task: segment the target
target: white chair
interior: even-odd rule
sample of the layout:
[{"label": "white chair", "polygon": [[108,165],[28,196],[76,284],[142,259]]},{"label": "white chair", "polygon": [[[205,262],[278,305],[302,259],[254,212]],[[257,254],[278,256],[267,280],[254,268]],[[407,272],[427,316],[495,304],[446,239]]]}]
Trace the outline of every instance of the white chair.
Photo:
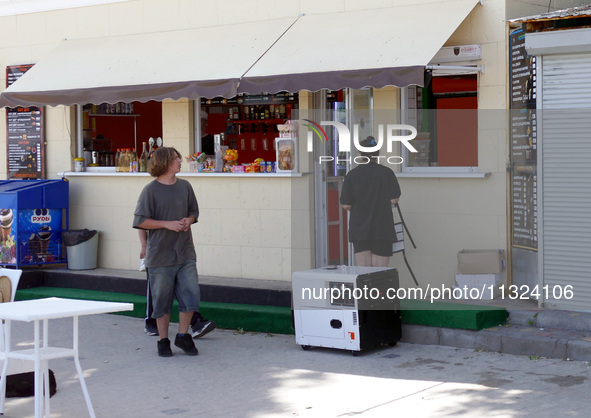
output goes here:
[{"label": "white chair", "polygon": [[[14,302],[19,281],[22,274],[22,270],[16,269],[0,268],[0,277],[5,276],[9,278],[11,283],[11,295],[10,302]],[[24,360],[10,360],[7,375],[29,372],[34,371],[34,365],[32,362]],[[5,339],[5,325],[2,321],[0,335],[0,349],[4,347]],[[0,371],[3,366],[3,361],[0,360]]]},{"label": "white chair", "polygon": [[10,302],[14,301],[19,281],[22,274],[22,270],[16,269],[0,268],[0,277],[6,276],[10,279],[11,283],[11,297]]}]

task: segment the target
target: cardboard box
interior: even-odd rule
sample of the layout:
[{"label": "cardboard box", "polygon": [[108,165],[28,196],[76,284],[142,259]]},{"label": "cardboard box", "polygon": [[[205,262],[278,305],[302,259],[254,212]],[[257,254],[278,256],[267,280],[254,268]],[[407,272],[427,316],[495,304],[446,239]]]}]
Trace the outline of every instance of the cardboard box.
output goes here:
[{"label": "cardboard box", "polygon": [[463,250],[458,253],[458,272],[464,274],[496,274],[501,273],[504,269],[504,252],[501,250]]},{"label": "cardboard box", "polygon": [[496,274],[456,274],[455,279],[455,284],[460,287],[466,285],[470,287],[474,287],[491,286],[497,287],[501,285],[503,276],[500,272]]},{"label": "cardboard box", "polygon": [[457,300],[493,300],[499,296],[499,292],[498,288],[491,289],[487,287],[483,290],[481,285],[480,287],[476,286],[472,287],[468,286],[452,286],[452,296]]}]

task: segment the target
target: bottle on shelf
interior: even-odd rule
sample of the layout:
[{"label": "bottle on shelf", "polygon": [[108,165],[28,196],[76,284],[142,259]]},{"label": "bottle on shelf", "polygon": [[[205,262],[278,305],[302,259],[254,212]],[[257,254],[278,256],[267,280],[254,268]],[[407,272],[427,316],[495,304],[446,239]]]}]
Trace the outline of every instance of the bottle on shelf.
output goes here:
[{"label": "bottle on shelf", "polygon": [[116,167],[116,171],[119,172],[123,172],[122,165],[123,160],[124,156],[124,150],[122,147],[120,150],[119,148],[118,154]]},{"label": "bottle on shelf", "polygon": [[149,161],[152,157],[154,152],[156,151],[157,147],[156,145],[153,145],[149,155],[148,158]]},{"label": "bottle on shelf", "polygon": [[115,157],[115,170],[116,172],[120,172],[120,165],[119,163],[120,159],[121,149],[117,149]]},{"label": "bottle on shelf", "polygon": [[143,149],[142,153],[139,159],[139,171],[142,172],[147,172],[147,166],[149,154],[148,153],[147,144],[148,143],[144,142],[142,143]]},{"label": "bottle on shelf", "polygon": [[130,153],[129,168],[129,172],[138,172],[138,157],[135,148],[133,148]]},{"label": "bottle on shelf", "polygon": [[129,168],[130,154],[129,149],[125,148],[126,149],[122,149],[119,160],[119,171],[122,172],[129,172]]}]

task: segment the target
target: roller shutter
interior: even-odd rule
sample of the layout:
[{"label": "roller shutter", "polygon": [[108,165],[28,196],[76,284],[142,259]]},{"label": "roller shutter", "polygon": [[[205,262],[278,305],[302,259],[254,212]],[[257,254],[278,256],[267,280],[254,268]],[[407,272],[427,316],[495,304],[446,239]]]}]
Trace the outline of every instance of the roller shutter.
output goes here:
[{"label": "roller shutter", "polygon": [[[542,57],[541,85],[542,89],[538,99],[538,116],[542,139],[539,172],[542,209],[540,215],[541,248],[540,270],[542,274],[542,298],[546,307],[557,309],[591,311],[591,53],[546,55]],[[572,285],[572,299],[566,299],[564,291]]]}]

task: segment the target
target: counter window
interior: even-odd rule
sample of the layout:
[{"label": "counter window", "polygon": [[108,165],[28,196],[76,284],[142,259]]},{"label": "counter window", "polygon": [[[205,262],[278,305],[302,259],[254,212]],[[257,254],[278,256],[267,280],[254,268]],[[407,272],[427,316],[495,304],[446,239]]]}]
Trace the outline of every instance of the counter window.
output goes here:
[{"label": "counter window", "polygon": [[407,106],[410,114],[414,114],[417,119],[408,122],[417,127],[418,134],[413,143],[418,152],[408,154],[405,158],[405,166],[404,171],[422,171],[421,167],[453,167],[459,170],[478,167],[478,116],[477,75],[460,75],[432,77],[425,88],[413,86],[407,88]]},{"label": "counter window", "polygon": [[219,98],[201,100],[201,149],[203,153],[213,157],[215,153],[215,138],[219,136],[222,149],[236,151],[226,157],[224,165],[225,171],[233,171],[229,165],[238,165],[245,166],[248,171],[248,164],[253,164],[257,161],[276,162],[276,138],[280,137],[277,125],[283,125],[292,117],[292,113],[298,106],[298,93],[278,93],[276,94],[244,95],[229,99]]}]

